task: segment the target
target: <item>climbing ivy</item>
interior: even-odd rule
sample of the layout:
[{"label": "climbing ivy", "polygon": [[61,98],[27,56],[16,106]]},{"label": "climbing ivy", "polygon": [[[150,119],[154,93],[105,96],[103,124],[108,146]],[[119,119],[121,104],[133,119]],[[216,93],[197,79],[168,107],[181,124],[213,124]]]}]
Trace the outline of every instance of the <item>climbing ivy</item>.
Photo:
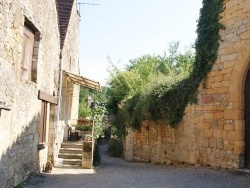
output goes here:
[{"label": "climbing ivy", "polygon": [[106,114],[106,110],[104,105],[100,106],[102,105],[95,105],[93,109],[94,125],[94,134],[93,132],[94,139],[100,138],[99,137],[104,135],[103,127],[105,114]]},{"label": "climbing ivy", "polygon": [[166,123],[174,127],[176,125],[181,121],[184,115],[185,108],[190,104],[197,102],[198,89],[200,85],[205,79],[207,75],[210,71],[214,63],[217,59],[220,39],[219,31],[225,27],[219,22],[220,18],[220,14],[223,10],[223,4],[222,0],[203,0],[203,5],[200,11],[200,16],[198,21],[197,34],[197,39],[195,43],[196,57],[190,74],[183,79],[172,82],[167,82],[157,83],[144,93],[138,92],[124,102],[123,106],[127,112],[127,118],[132,126],[135,128],[139,128],[142,121],[150,118],[156,120],[161,119],[165,119]]},{"label": "climbing ivy", "polygon": [[221,39],[219,33],[220,29],[224,29],[224,26],[219,22],[220,18],[220,14],[223,10],[223,5],[222,0],[203,0],[203,6],[200,12],[200,17],[198,22],[197,33],[197,39],[195,44],[196,54],[195,61],[192,72],[189,77],[172,86],[165,94],[162,98],[165,103],[164,111],[167,123],[173,126],[174,125],[181,121],[184,114],[184,111],[188,103],[192,103],[196,102],[197,96],[198,88],[201,82],[205,79],[207,75],[210,71],[214,63],[217,59],[218,52],[220,39]]}]

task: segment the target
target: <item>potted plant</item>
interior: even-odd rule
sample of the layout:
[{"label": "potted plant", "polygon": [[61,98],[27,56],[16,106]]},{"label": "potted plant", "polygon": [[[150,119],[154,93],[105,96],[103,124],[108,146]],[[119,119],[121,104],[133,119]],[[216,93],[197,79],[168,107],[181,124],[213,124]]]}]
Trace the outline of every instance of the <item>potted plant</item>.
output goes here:
[{"label": "potted plant", "polygon": [[83,138],[83,134],[86,135],[92,135],[92,125],[90,124],[86,124],[84,125],[76,125],[76,130],[79,132],[78,135]]}]

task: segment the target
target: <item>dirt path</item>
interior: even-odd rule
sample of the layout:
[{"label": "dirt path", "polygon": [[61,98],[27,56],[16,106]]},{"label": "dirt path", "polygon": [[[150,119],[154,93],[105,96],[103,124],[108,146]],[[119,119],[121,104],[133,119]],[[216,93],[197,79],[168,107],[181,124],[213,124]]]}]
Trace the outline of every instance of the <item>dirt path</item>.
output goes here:
[{"label": "dirt path", "polygon": [[197,168],[192,166],[187,167],[183,166],[167,166],[138,163],[131,163],[119,158],[114,158],[107,155],[106,150],[107,145],[102,145],[100,149],[102,154],[102,164],[93,170],[77,169],[71,169],[53,168],[52,173],[48,174],[43,173],[35,176],[20,187],[23,188],[35,188],[39,187],[50,188],[121,188],[139,187],[144,188],[167,188],[184,187],[220,188],[224,187],[241,188],[250,188],[250,173],[248,172],[236,170],[222,170],[201,167]]}]

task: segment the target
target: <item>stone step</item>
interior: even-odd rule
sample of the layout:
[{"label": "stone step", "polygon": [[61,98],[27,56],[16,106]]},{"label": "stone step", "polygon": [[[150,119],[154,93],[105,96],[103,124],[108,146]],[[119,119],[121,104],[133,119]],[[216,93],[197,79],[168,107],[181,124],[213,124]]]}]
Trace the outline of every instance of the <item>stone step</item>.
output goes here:
[{"label": "stone step", "polygon": [[63,165],[71,165],[78,166],[76,165],[81,166],[82,164],[82,160],[80,159],[64,159],[63,161]]},{"label": "stone step", "polygon": [[60,158],[67,159],[82,159],[82,154],[67,153],[59,153],[58,157]]},{"label": "stone step", "polygon": [[63,142],[61,146],[61,148],[75,148],[82,149],[83,148],[83,144],[80,142]]},{"label": "stone step", "polygon": [[68,153],[71,154],[82,154],[82,149],[74,148],[61,148],[60,150],[60,154]]},{"label": "stone step", "polygon": [[82,167],[83,166],[76,164],[78,165],[63,165],[59,168],[63,168],[76,169],[81,169]]}]

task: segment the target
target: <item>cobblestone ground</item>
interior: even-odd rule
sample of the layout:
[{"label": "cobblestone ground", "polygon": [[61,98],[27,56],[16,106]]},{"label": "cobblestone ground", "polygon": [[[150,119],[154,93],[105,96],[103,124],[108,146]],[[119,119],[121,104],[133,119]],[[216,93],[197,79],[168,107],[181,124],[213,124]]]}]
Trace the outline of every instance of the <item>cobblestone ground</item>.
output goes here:
[{"label": "cobblestone ground", "polygon": [[34,176],[22,185],[21,188],[37,188],[39,187],[50,188],[122,188],[138,187],[145,188],[174,188],[179,187],[196,188],[223,188],[227,187],[238,188],[250,188],[250,171],[234,170],[214,169],[202,167],[184,166],[168,166],[139,163],[131,163],[119,158],[109,157],[106,152],[106,145],[101,145],[102,161],[101,165],[92,170],[80,169],[73,169],[53,168],[52,173],[47,174],[43,173]]}]

